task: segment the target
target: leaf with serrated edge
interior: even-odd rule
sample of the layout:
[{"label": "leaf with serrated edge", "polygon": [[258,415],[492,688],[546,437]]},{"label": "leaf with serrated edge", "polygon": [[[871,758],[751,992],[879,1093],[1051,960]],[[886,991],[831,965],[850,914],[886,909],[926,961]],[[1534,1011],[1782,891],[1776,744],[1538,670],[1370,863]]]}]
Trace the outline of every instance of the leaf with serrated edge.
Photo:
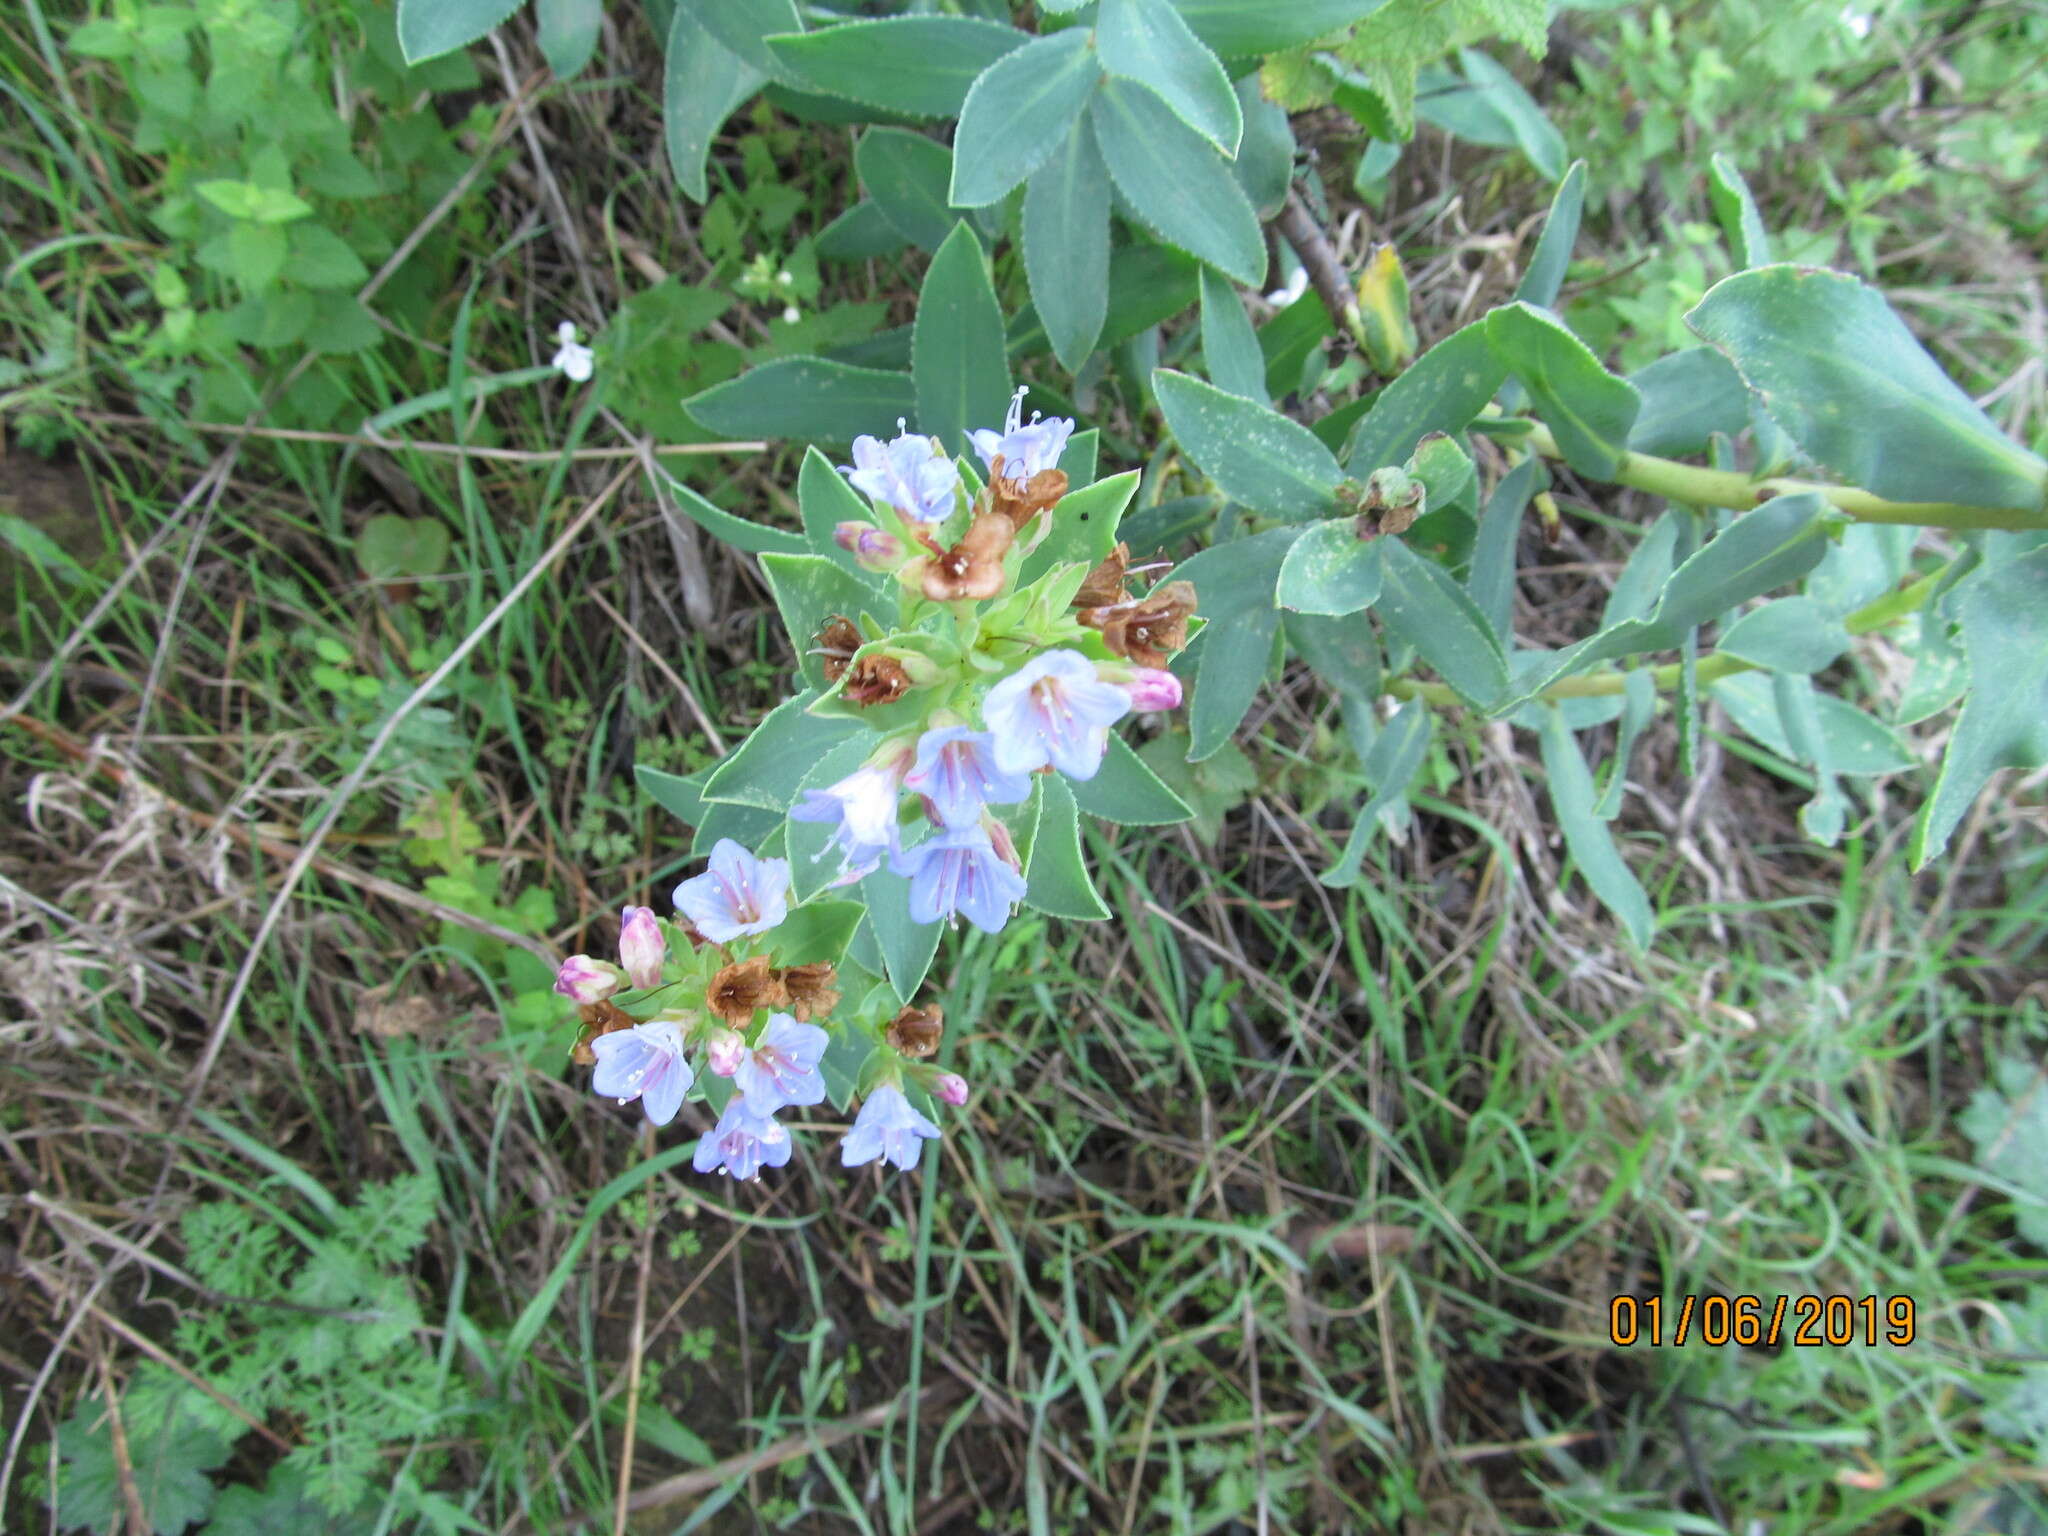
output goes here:
[{"label": "leaf with serrated edge", "polygon": [[1085,108],[1101,75],[1084,29],[1076,28],[1036,39],[988,67],[969,91],[956,129],[950,201],[956,206],[977,207],[996,202],[1047,160]]},{"label": "leaf with serrated edge", "polygon": [[1169,427],[1183,450],[1228,496],[1254,510],[1297,520],[1327,514],[1345,474],[1327,448],[1306,428],[1271,409],[1183,374],[1161,369],[1153,374],[1154,390]]},{"label": "leaf with serrated edge", "polygon": [[1022,219],[1022,242],[1033,303],[1056,357],[1069,372],[1077,372],[1100,339],[1108,309],[1110,282],[1110,183],[1086,119],[1077,119],[1049,160],[1032,175],[1026,188]]},{"label": "leaf with serrated edge", "polygon": [[1112,180],[1138,218],[1164,240],[1213,265],[1247,287],[1262,282],[1267,260],[1263,235],[1250,202],[1230,172],[1230,164],[1217,149],[1184,124],[1164,102],[1143,87],[1122,79],[1103,79],[1091,98],[1089,119]]},{"label": "leaf with serrated edge", "polygon": [[1159,96],[1183,122],[1229,157],[1235,157],[1243,131],[1242,111],[1228,76],[1217,59],[1166,0],[1101,0],[1096,27],[1096,45],[1102,68],[1111,75],[1134,80]]}]

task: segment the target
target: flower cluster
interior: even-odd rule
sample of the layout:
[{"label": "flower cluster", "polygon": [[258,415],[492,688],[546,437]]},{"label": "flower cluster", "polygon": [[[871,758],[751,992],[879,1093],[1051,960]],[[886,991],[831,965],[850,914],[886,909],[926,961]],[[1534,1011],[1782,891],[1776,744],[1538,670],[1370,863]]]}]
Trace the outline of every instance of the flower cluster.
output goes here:
[{"label": "flower cluster", "polygon": [[[1059,463],[1075,424],[1069,419],[1023,421],[1020,389],[1002,428],[969,434],[988,476],[975,487],[930,437],[856,438],[845,476],[872,503],[874,520],[840,522],[833,541],[865,571],[893,578],[897,612],[893,629],[866,613],[832,616],[810,642],[827,687],[809,711],[865,722],[877,739],[852,771],[800,791],[768,858],[722,838],[703,872],[677,886],[671,923],[642,906],[624,909],[617,963],[579,955],[562,964],[556,988],[578,1006],[585,1031],[576,1049],[599,1095],[639,1103],[653,1124],[667,1125],[694,1088],[718,1116],[695,1150],[695,1168],[749,1179],[790,1159],[792,1138],[777,1113],[822,1103],[860,1093],[859,1112],[841,1144],[841,1163],[914,1167],[938,1127],[918,1105],[965,1105],[968,1084],[933,1064],[943,1023],[937,1007],[902,1007],[874,958],[856,965],[846,949],[866,909],[836,893],[881,871],[906,883],[910,919],[927,924],[964,918],[986,933],[1000,932],[1030,887],[1017,841],[1034,823],[1040,774],[1086,783],[1103,771],[1112,726],[1129,714],[1177,708],[1182,688],[1166,664],[1187,641],[1194,594],[1183,582],[1132,595],[1128,549],[1119,543],[1106,559],[1030,560],[1052,534],[1069,482]],[[832,857],[800,900],[790,874],[800,844],[814,861]],[[1070,527],[1064,548],[1087,547]]]}]

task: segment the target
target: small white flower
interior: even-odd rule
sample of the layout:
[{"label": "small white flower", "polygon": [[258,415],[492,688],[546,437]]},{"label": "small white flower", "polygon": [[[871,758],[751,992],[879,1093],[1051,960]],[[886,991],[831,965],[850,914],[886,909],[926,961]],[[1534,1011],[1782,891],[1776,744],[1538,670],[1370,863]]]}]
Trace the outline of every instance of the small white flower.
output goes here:
[{"label": "small white flower", "polygon": [[800,309],[793,304],[785,307],[782,313],[782,318],[785,323],[795,324],[800,318]]},{"label": "small white flower", "polygon": [[779,285],[787,287],[792,285],[794,281],[793,274],[786,268],[779,271],[777,275],[777,281]]},{"label": "small white flower", "polygon": [[592,377],[594,366],[594,352],[576,340],[577,328],[573,321],[564,321],[557,327],[557,335],[560,346],[551,361],[553,367],[575,383],[587,382]]},{"label": "small white flower", "polygon": [[1844,26],[1859,40],[1868,37],[1873,27],[1873,18],[1869,13],[1860,11],[1851,6],[1843,9],[1840,18]]},{"label": "small white flower", "polygon": [[1302,296],[1308,286],[1308,275],[1304,267],[1296,266],[1292,271],[1285,286],[1266,295],[1266,301],[1274,306],[1284,308]]}]

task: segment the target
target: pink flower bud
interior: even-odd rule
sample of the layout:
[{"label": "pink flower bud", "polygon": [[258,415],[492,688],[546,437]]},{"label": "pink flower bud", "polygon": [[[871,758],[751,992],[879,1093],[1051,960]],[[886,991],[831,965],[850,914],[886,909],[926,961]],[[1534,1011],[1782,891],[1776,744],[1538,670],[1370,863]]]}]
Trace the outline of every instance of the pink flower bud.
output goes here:
[{"label": "pink flower bud", "polygon": [[627,906],[622,910],[622,929],[620,941],[620,959],[633,986],[644,990],[659,986],[665,954],[665,940],[653,910],[647,907]]},{"label": "pink flower bud", "polygon": [[983,813],[981,824],[987,833],[996,855],[1013,870],[1021,874],[1023,866],[1013,838],[1007,826],[994,816]]},{"label": "pink flower bud", "polygon": [[1132,710],[1139,713],[1174,710],[1182,704],[1183,690],[1180,679],[1172,672],[1157,668],[1139,667],[1134,669],[1134,677],[1126,686],[1130,696]]},{"label": "pink flower bud", "polygon": [[625,980],[624,973],[617,966],[582,955],[574,955],[564,961],[558,969],[554,991],[581,1006],[588,1006],[604,1000],[620,989]]},{"label": "pink flower bud", "polygon": [[848,521],[837,524],[834,534],[835,542],[865,569],[878,572],[893,572],[904,562],[905,546],[900,538],[865,522]]},{"label": "pink flower bud", "polygon": [[707,1039],[707,1064],[712,1074],[724,1077],[732,1077],[747,1056],[745,1037],[730,1028],[720,1027],[712,1030]]},{"label": "pink flower bud", "polygon": [[963,1077],[952,1073],[941,1073],[933,1081],[933,1091],[938,1099],[950,1106],[960,1107],[966,1104],[969,1094],[968,1084]]}]

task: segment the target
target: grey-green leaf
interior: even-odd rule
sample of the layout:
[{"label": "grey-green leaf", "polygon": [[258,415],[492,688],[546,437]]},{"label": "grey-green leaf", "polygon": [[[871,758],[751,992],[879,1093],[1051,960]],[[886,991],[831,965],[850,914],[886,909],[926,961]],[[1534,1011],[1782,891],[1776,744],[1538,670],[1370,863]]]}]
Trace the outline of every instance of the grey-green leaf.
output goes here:
[{"label": "grey-green leaf", "polygon": [[1727,238],[1738,270],[1769,265],[1773,260],[1771,240],[1750,190],[1729,156],[1717,151],[1710,157],[1708,187],[1710,199]]},{"label": "grey-green leaf", "polygon": [[934,252],[952,231],[957,218],[949,204],[948,186],[953,173],[954,157],[946,147],[921,133],[894,127],[873,127],[865,131],[855,145],[854,165],[862,185],[888,222],[909,242]]},{"label": "grey-green leaf", "polygon": [[1489,708],[1507,691],[1508,675],[1501,642],[1475,604],[1442,568],[1414,553],[1398,538],[1382,538],[1374,542],[1383,546],[1383,586],[1375,608],[1390,633],[1412,645],[1420,657],[1461,696],[1479,708]]},{"label": "grey-green leaf", "polygon": [[1256,215],[1221,152],[1190,128],[1155,94],[1130,80],[1104,78],[1091,99],[1090,122],[1113,182],[1139,218],[1164,240],[1213,265],[1246,286],[1257,286],[1265,276],[1266,248]]},{"label": "grey-green leaf", "polygon": [[969,89],[956,131],[950,200],[957,206],[978,207],[998,201],[1048,159],[1081,114],[1101,74],[1085,28],[1074,28],[1036,39],[992,64]]},{"label": "grey-green leaf", "polygon": [[1091,780],[1074,782],[1072,792],[1079,809],[1118,825],[1169,825],[1189,820],[1192,810],[1148,768],[1119,736],[1111,733],[1103,763]]},{"label": "grey-green leaf", "polygon": [[1543,763],[1553,805],[1570,854],[1598,898],[1620,920],[1637,950],[1647,946],[1654,924],[1649,897],[1618,851],[1606,822],[1597,814],[1593,781],[1565,718],[1555,705],[1545,706],[1540,737]]},{"label": "grey-green leaf", "polygon": [[672,15],[665,49],[663,130],[670,164],[679,186],[694,202],[704,202],[708,194],[706,165],[712,140],[735,108],[758,90],[767,77],[721,44],[700,25],[688,4],[677,4]]},{"label": "grey-green leaf", "polygon": [[1201,281],[1200,330],[1204,363],[1212,382],[1220,388],[1262,405],[1267,404],[1265,385],[1265,360],[1245,308],[1231,284],[1212,268],[1203,267]]},{"label": "grey-green leaf", "polygon": [[1083,921],[1103,921],[1111,917],[1089,875],[1079,827],[1076,801],[1064,775],[1052,774],[1038,777],[1039,809],[1025,873],[1027,882],[1026,903],[1035,909],[1059,917]]},{"label": "grey-green leaf", "polygon": [[1810,674],[1830,665],[1849,645],[1850,636],[1838,617],[1811,597],[1791,595],[1744,614],[1720,637],[1716,649],[1773,671]]},{"label": "grey-green leaf", "polygon": [[1369,608],[1381,595],[1383,538],[1360,540],[1354,518],[1339,518],[1312,524],[1290,549],[1280,569],[1275,598],[1281,608],[1305,615],[1341,617]]},{"label": "grey-green leaf", "polygon": [[1049,160],[1027,182],[1022,219],[1022,243],[1033,304],[1059,362],[1070,372],[1077,372],[1100,339],[1107,310],[1110,282],[1110,183],[1088,124],[1077,118]]},{"label": "grey-green leaf", "polygon": [[913,336],[913,369],[920,430],[937,438],[950,455],[968,451],[967,429],[998,426],[1003,419],[1011,391],[1003,318],[981,245],[965,223],[958,224],[940,247],[928,270],[921,289]]},{"label": "grey-green leaf", "polygon": [[1379,730],[1360,765],[1372,793],[1358,811],[1355,825],[1336,863],[1317,878],[1331,888],[1346,888],[1355,884],[1361,872],[1363,857],[1382,822],[1383,814],[1400,801],[1422,764],[1433,729],[1434,714],[1424,700],[1410,700]]},{"label": "grey-green leaf", "polygon": [[1154,390],[1171,431],[1182,449],[1228,496],[1254,510],[1297,520],[1321,516],[1332,509],[1335,491],[1345,478],[1341,466],[1311,431],[1271,409],[1184,374],[1162,369],[1153,374]]},{"label": "grey-green leaf", "polygon": [[1383,390],[1368,413],[1354,426],[1342,458],[1352,477],[1362,479],[1376,468],[1404,465],[1423,436],[1432,431],[1462,433],[1488,404],[1506,376],[1507,368],[1488,341],[1486,321],[1474,321],[1434,346]]},{"label": "grey-green leaf", "polygon": [[1554,434],[1567,463],[1582,474],[1612,480],[1642,402],[1632,384],[1608,372],[1590,350],[1553,313],[1520,301],[1493,310],[1486,319],[1487,336],[1501,360],[1528,392],[1539,416]]},{"label": "grey-green leaf", "polygon": [[764,44],[788,72],[808,88],[909,117],[946,118],[959,114],[974,80],[997,60],[1030,42],[1029,34],[996,21],[970,16],[925,15],[856,20],[804,34],[768,36]]},{"label": "grey-green leaf", "polygon": [[685,401],[687,410],[709,430],[729,436],[791,437],[846,444],[858,435],[889,431],[898,419],[916,417],[915,390],[911,374],[864,368],[815,357],[795,357],[773,360]]},{"label": "grey-green leaf", "polygon": [[1230,158],[1236,155],[1243,129],[1242,109],[1229,79],[1217,58],[1200,40],[1167,0],[1101,0],[1095,32],[1101,67],[1110,75],[1133,80],[1159,96],[1182,121]]}]

